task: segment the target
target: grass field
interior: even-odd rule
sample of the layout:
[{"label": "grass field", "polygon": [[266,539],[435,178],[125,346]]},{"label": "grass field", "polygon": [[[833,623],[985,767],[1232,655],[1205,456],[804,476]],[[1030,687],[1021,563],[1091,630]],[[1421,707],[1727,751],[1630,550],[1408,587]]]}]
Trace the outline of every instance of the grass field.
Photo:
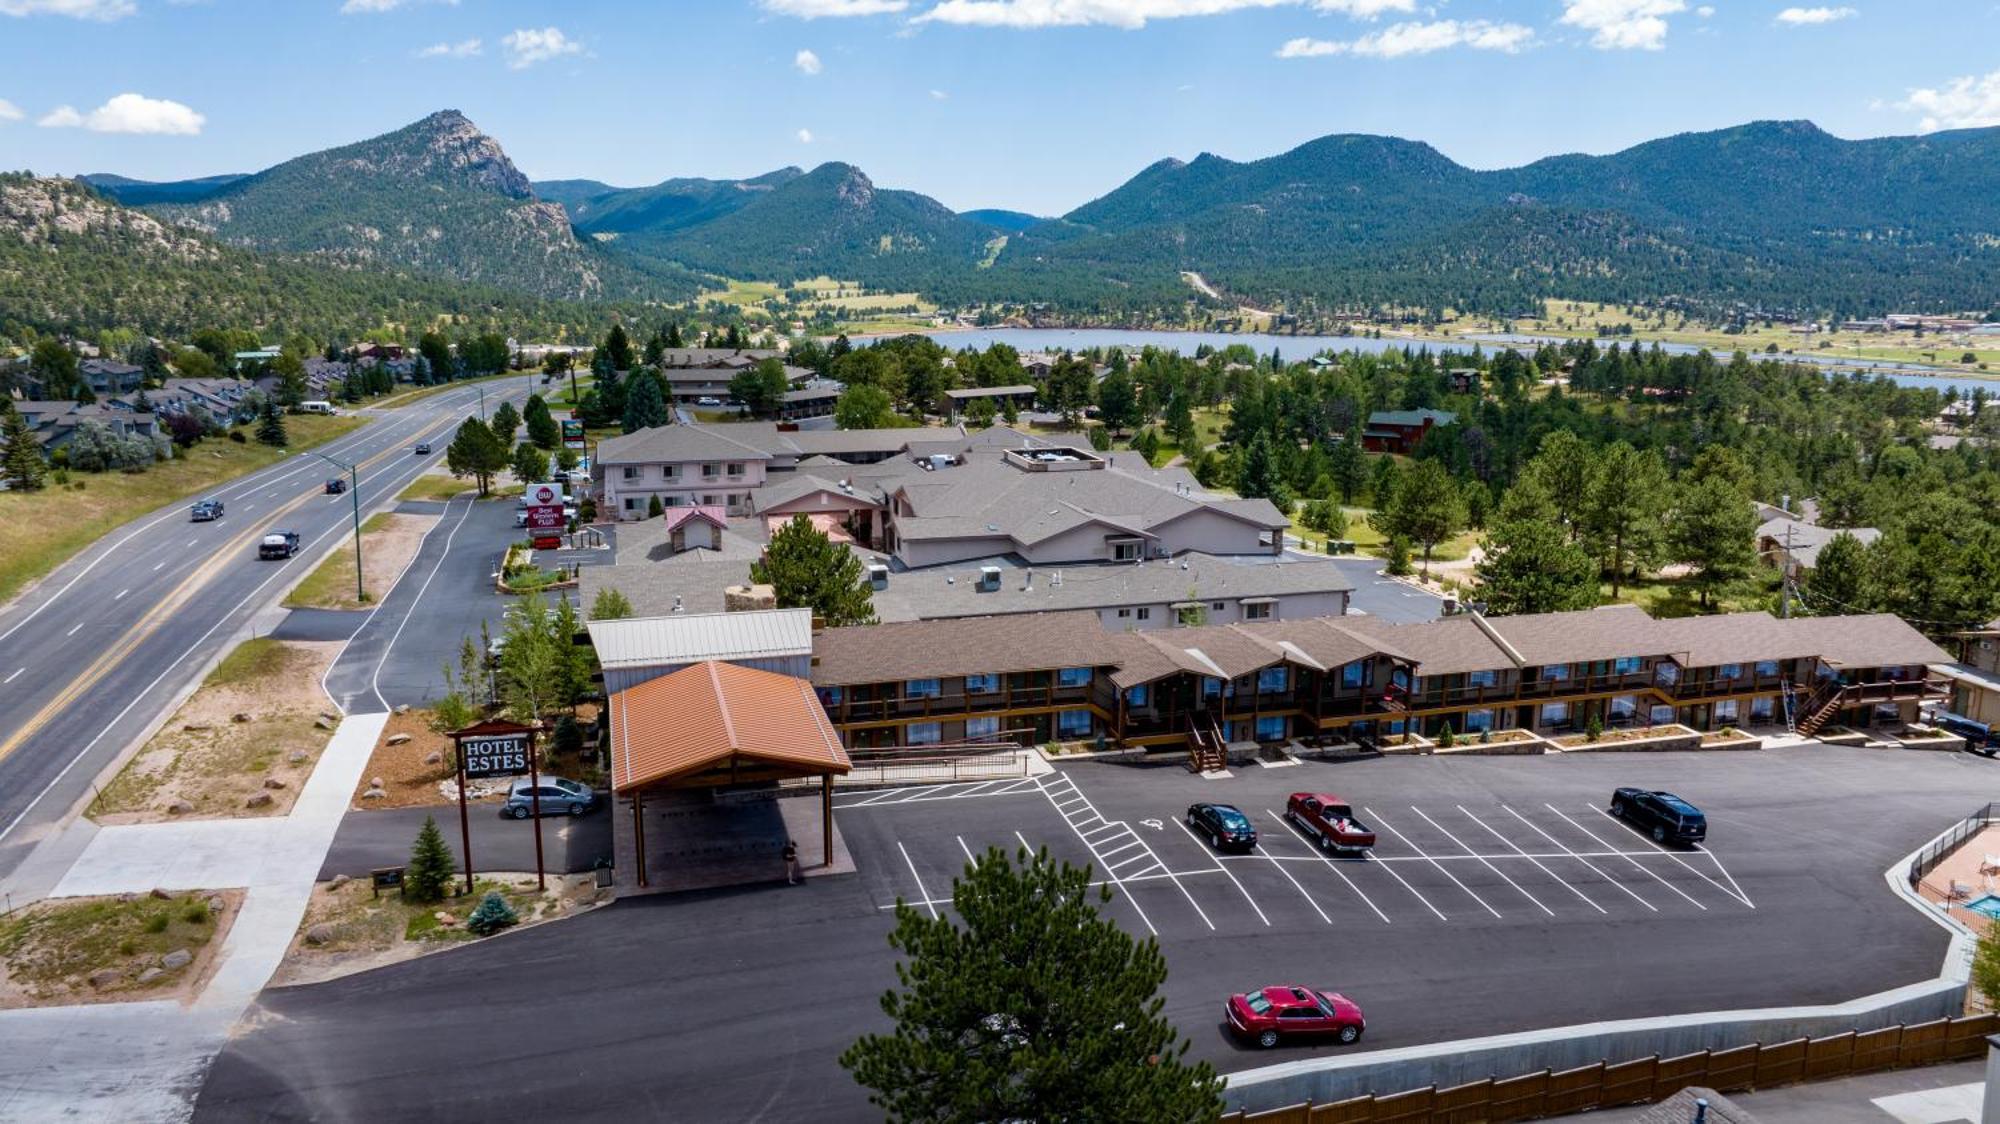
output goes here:
[{"label": "grass field", "polygon": [[[285,597],[282,604],[291,608],[351,609],[360,607],[379,598],[386,590],[365,590],[366,601],[358,600],[355,595],[356,567],[352,544],[346,543],[332,553]],[[362,524],[362,543],[364,554],[372,544],[371,539],[389,525],[392,513],[382,512],[372,516]]]},{"label": "grass field", "polygon": [[[198,953],[216,936],[218,918],[207,906],[207,891],[159,898],[144,896],[54,900],[10,916],[0,928],[0,956],[10,988],[35,999],[60,1000],[66,996],[168,990],[199,970],[195,964],[154,972],[142,984],[138,976],[157,965],[164,953],[184,949]],[[98,972],[107,972],[106,982],[93,986],[86,978]]]},{"label": "grass field", "polygon": [[397,495],[398,501],[438,501],[447,500],[473,489],[477,485],[471,480],[445,476],[438,476],[426,474],[418,477]]},{"label": "grass field", "polygon": [[[849,334],[887,334],[928,329],[935,326],[929,318],[937,307],[914,292],[886,293],[869,291],[858,282],[821,277],[795,281],[788,291],[773,282],[729,280],[723,289],[706,291],[699,295],[698,304],[713,301],[736,307],[749,319],[770,320],[767,302],[777,301],[801,317],[818,308],[831,307],[838,317],[838,329]],[[916,315],[903,311],[890,311],[916,308]]]},{"label": "grass field", "polygon": [[0,492],[0,602],[10,598],[109,531],[160,506],[192,498],[240,476],[283,459],[284,455],[325,443],[361,426],[366,419],[354,416],[297,415],[285,419],[292,445],[283,451],[248,440],[243,444],[212,438],[142,473],[72,474],[68,487],[58,487],[51,478],[44,490],[28,493]]}]

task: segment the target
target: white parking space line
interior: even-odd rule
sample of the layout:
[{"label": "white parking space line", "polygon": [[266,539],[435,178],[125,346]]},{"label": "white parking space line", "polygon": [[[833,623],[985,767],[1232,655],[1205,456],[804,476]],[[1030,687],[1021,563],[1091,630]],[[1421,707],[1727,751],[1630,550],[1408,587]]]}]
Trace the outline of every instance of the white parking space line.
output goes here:
[{"label": "white parking space line", "polygon": [[1517,845],[1472,813],[1462,805],[1455,805],[1460,812],[1512,849],[1518,853],[1600,913],[1608,913],[1603,907],[1541,862],[1523,850]]},{"label": "white parking space line", "polygon": [[1365,856],[1369,865],[1380,865],[1384,871],[1394,878],[1441,921],[1449,920],[1427,896],[1421,893],[1397,872],[1393,863],[1404,860],[1395,858],[1384,859],[1370,852]]},{"label": "white parking space line", "polygon": [[[1694,898],[1679,887],[1668,881],[1630,855],[1620,852],[1621,856],[1631,865],[1675,892],[1692,904],[1705,911],[1707,906]],[[1608,850],[1615,849],[1603,839],[1553,805],[1545,802],[1547,808]]]},{"label": "white parking space line", "polygon": [[[1315,855],[1360,897],[1378,917],[1386,923],[1391,923],[1389,918],[1330,858],[1323,854]],[[1283,824],[1287,824],[1289,834],[1289,824],[1278,813],[1267,808],[1266,813]]]},{"label": "white parking space line", "polygon": [[[1064,809],[1066,805],[1081,804],[1090,814],[1080,821],[1086,823],[1092,821],[1109,822],[1069,776],[1059,775],[1058,785],[1067,785],[1074,799],[1059,802],[1057,795],[1052,790],[1055,786],[1043,783],[1043,778],[1037,778],[1037,786],[1055,805],[1072,831],[1082,837],[1078,819]],[[1123,821],[1118,821],[1143,849],[1145,855],[1150,857],[1176,886],[1210,931],[1214,931],[1216,926],[1191,893],[1165,864],[1159,861],[1149,845],[1144,843]],[[1084,840],[1088,848],[1102,861],[1105,857],[1090,840]],[[1115,878],[1119,877],[1115,866],[1106,871]],[[1153,928],[1151,921],[1140,911],[1142,918],[1146,920],[1149,928]],[[1134,904],[1135,911],[1140,909],[1135,899]],[[1116,866],[1129,865],[1123,861]]]},{"label": "white parking space line", "polygon": [[1224,874],[1236,887],[1267,927],[1272,923],[1264,913],[1256,900],[1233,874],[1226,869],[1216,856],[1210,854],[1203,848],[1200,840],[1183,820],[1177,819],[1173,821],[1205,855],[1215,862],[1216,869]]},{"label": "white parking space line", "polygon": [[1708,856],[1715,864],[1718,870],[1736,889],[1738,896],[1751,908],[1755,908],[1737,882],[1722,863],[1719,857],[1700,844],[1696,844],[1695,849],[1700,853]]},{"label": "white parking space line", "polygon": [[157,572],[162,569],[166,564],[165,560],[157,563],[152,568],[152,572]]},{"label": "white parking space line", "polygon": [[1499,911],[1454,875],[1441,863],[1411,841],[1371,808],[1364,808],[1364,812],[1369,818],[1394,834],[1421,857],[1429,861],[1431,865],[1456,885],[1497,919],[1502,916]]},{"label": "white parking space line", "polygon": [[970,863],[976,865],[978,861],[961,835],[956,835],[955,837],[961,849]]},{"label": "white parking space line", "polygon": [[[1545,913],[1551,917],[1555,916],[1555,912],[1489,860],[1480,857],[1481,863],[1511,885]],[[1411,810],[1469,854],[1478,854],[1448,829],[1415,806],[1411,806]]]},{"label": "white parking space line", "polygon": [[1595,855],[1587,856],[1568,847],[1537,825],[1510,807],[1502,806],[1506,811],[1532,830],[1540,834],[1551,843],[1563,848],[1566,853],[1609,883],[1627,894],[1650,910],[1658,913],[1658,908],[1621,882],[1607,874],[1601,869],[1589,861],[1589,857],[1599,857]]},{"label": "white parking space line", "polygon": [[74,636],[78,631],[84,627],[84,622],[79,622],[72,627],[66,634],[66,636]]},{"label": "white parking space line", "polygon": [[186,545],[189,548],[196,546],[198,542],[198,538],[191,538]]},{"label": "white parking space line", "polygon": [[123,589],[114,597],[114,602],[121,600],[130,592],[129,588]]},{"label": "white parking space line", "polygon": [[1254,847],[1255,853],[1270,861],[1273,867],[1289,882],[1293,885],[1325,923],[1332,925],[1331,919],[1320,906],[1311,893],[1306,890],[1275,856],[1270,853],[1262,838]]},{"label": "white parking space line", "polygon": [[[1649,846],[1713,886],[1719,891],[1735,898],[1754,910],[1754,904],[1739,890],[1733,890],[1705,874],[1684,860],[1677,854],[1659,845],[1640,832],[1640,838]],[[1591,809],[1614,823],[1623,823],[1607,811],[1592,804]]]},{"label": "white parking space line", "polygon": [[933,920],[939,918],[939,912],[924,887],[916,867],[904,845],[898,840],[897,845],[916,884],[924,905],[929,911]]},{"label": "white parking space line", "polygon": [[0,686],[11,682],[27,670],[23,666],[7,676],[4,680],[0,680]]}]

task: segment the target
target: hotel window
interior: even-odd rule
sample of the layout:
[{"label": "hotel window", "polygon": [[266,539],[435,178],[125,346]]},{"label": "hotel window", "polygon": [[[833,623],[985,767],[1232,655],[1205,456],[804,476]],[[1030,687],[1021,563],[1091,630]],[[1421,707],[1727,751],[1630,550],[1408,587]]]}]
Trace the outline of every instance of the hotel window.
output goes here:
[{"label": "hotel window", "polygon": [[1674,706],[1666,704],[1658,704],[1650,707],[1649,722],[1654,725],[1662,725],[1674,723],[1676,719]]},{"label": "hotel window", "polygon": [[1061,737],[1081,737],[1089,735],[1092,729],[1092,716],[1089,710],[1062,710],[1058,715],[1058,732]]},{"label": "hotel window", "polygon": [[703,478],[715,478],[718,474],[718,464],[713,462],[704,462],[700,467]]},{"label": "hotel window", "polygon": [[1742,664],[1735,663],[1721,664],[1718,670],[1718,678],[1726,680],[1733,680],[1742,676]]},{"label": "hotel window", "polygon": [[1613,660],[1612,673],[1619,676],[1635,674],[1641,671],[1643,660],[1638,657],[1620,657]]},{"label": "hotel window", "polygon": [[740,463],[730,463],[726,465],[727,476],[736,477],[741,477],[744,473],[744,464]]},{"label": "hotel window", "polygon": [[941,724],[936,722],[911,723],[906,728],[906,743],[912,745],[922,745],[935,744],[941,741]]},{"label": "hotel window", "polygon": [[1366,676],[1366,667],[1363,662],[1357,661],[1343,666],[1341,670],[1341,683],[1343,687],[1352,688],[1359,688],[1365,684]]},{"label": "hotel window", "polygon": [[1762,696],[1751,700],[1750,714],[1752,722],[1769,722],[1774,716],[1774,699],[1769,696]]},{"label": "hotel window", "polygon": [[1544,667],[1542,671],[1542,678],[1551,681],[1564,681],[1570,679],[1570,667],[1566,664],[1552,664]]},{"label": "hotel window", "polygon": [[838,685],[819,689],[819,693],[823,706],[838,706],[842,699],[842,690]]},{"label": "hotel window", "polygon": [[1672,686],[1677,683],[1680,676],[1680,669],[1678,665],[1670,661],[1664,661],[1656,665],[1655,672],[1655,679],[1659,684]]},{"label": "hotel window", "polygon": [[1713,722],[1718,723],[1732,723],[1738,720],[1739,710],[1739,700],[1733,699],[1725,699],[1714,704],[1713,713]]},{"label": "hotel window", "polygon": [[1569,716],[1569,703],[1546,703],[1541,706],[1539,712],[1539,724],[1544,727],[1559,726],[1568,722]]},{"label": "hotel window", "polygon": [[1135,561],[1140,559],[1141,555],[1142,544],[1137,542],[1115,542],[1113,546],[1113,560],[1118,561]]},{"label": "hotel window", "polygon": [[1286,690],[1289,682],[1288,667],[1281,665],[1261,669],[1257,675],[1257,688],[1260,693],[1280,693]]},{"label": "hotel window", "polygon": [[634,480],[639,479],[642,472],[642,467],[638,466],[624,466],[621,471],[622,478],[628,480]]},{"label": "hotel window", "polygon": [[1086,667],[1058,668],[1057,675],[1057,687],[1062,688],[1074,688],[1087,687],[1090,683],[1092,671]]},{"label": "hotel window", "polygon": [[968,717],[965,726],[965,735],[968,740],[987,740],[997,737],[999,730],[999,718],[995,716]]},{"label": "hotel window", "polygon": [[1222,682],[1219,678],[1211,677],[1203,677],[1201,694],[1204,699],[1211,699],[1219,697],[1222,691]]},{"label": "hotel window", "polygon": [[1478,709],[1466,712],[1463,719],[1464,730],[1468,732],[1475,732],[1488,730],[1492,729],[1494,712],[1490,709]]},{"label": "hotel window", "polygon": [[1136,610],[1136,619],[1143,621],[1150,619],[1150,607],[1141,607]]},{"label": "hotel window", "polygon": [[1755,663],[1755,674],[1760,677],[1771,677],[1780,674],[1780,665],[1778,660],[1760,660]]},{"label": "hotel window", "polygon": [[628,496],[623,499],[623,509],[628,512],[644,510],[645,505],[643,501],[640,497]]},{"label": "hotel window", "polygon": [[1116,613],[1117,618],[1122,619],[1130,619],[1132,610],[1129,608],[1119,608]]},{"label": "hotel window", "polygon": [[679,478],[680,470],[678,465],[662,465],[662,477],[668,481],[675,481]]},{"label": "hotel window", "polygon": [[1466,678],[1467,685],[1473,687],[1494,687],[1497,683],[1497,671],[1488,669],[1468,672]]},{"label": "hotel window", "polygon": [[719,496],[715,494],[705,494],[703,497],[703,504],[710,506],[716,506],[719,500]]},{"label": "hotel window", "polygon": [[1220,612],[1226,610],[1228,603],[1221,601],[1216,601],[1211,604],[1212,611]]},{"label": "hotel window", "polygon": [[1286,737],[1286,717],[1260,717],[1255,722],[1255,739],[1261,742],[1283,741]]},{"label": "hotel window", "polygon": [[941,696],[941,687],[940,680],[935,678],[907,680],[904,684],[904,698],[937,698]]},{"label": "hotel window", "polygon": [[1614,697],[1609,700],[1608,707],[1610,715],[1613,719],[1630,721],[1636,717],[1637,711],[1637,695],[1623,695]]},{"label": "hotel window", "polygon": [[1144,707],[1148,705],[1149,693],[1149,688],[1147,684],[1138,684],[1126,690],[1126,698],[1128,705],[1135,707]]},{"label": "hotel window", "polygon": [[1243,605],[1244,620],[1254,621],[1271,619],[1272,615],[1273,604],[1269,602],[1260,602]]},{"label": "hotel window", "polygon": [[1000,679],[999,674],[971,674],[965,677],[965,689],[967,694],[986,694],[997,693],[1000,689]]}]

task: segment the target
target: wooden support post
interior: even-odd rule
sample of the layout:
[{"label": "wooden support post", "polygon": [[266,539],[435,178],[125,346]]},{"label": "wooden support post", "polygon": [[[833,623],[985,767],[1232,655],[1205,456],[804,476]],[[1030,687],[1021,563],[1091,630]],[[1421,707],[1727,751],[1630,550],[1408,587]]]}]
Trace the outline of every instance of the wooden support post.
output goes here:
[{"label": "wooden support post", "polygon": [[455,739],[454,754],[457,760],[457,770],[462,843],[462,856],[465,878],[465,893],[469,895],[474,891],[474,879],[466,791],[468,783],[462,739]]},{"label": "wooden support post", "polygon": [[832,810],[833,778],[832,773],[822,774],[823,866],[831,867],[833,839]]},{"label": "wooden support post", "polygon": [[637,865],[637,884],[642,889],[647,888],[649,884],[647,875],[646,846],[643,822],[643,792],[635,790],[633,797],[633,809]]}]

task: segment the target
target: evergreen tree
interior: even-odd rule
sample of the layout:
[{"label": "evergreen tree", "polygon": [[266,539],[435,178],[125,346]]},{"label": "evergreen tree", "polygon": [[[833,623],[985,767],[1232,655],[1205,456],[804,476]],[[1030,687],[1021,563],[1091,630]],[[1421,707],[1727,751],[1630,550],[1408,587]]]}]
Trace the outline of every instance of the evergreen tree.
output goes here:
[{"label": "evergreen tree", "polygon": [[1379,510],[1387,507],[1393,497],[1402,475],[1398,462],[1391,456],[1385,454],[1376,457],[1370,471],[1370,495],[1374,507]]},{"label": "evergreen tree", "polygon": [[456,863],[433,817],[428,816],[416,839],[403,878],[403,897],[418,903],[432,903],[440,901],[446,896],[454,878]]},{"label": "evergreen tree", "polygon": [[1140,422],[1140,412],[1137,388],[1130,374],[1114,369],[1098,384],[1097,393],[1100,419],[1106,428],[1115,433],[1131,429]]},{"label": "evergreen tree", "polygon": [[635,365],[635,356],[629,337],[622,324],[615,324],[611,329],[600,352],[609,364],[612,371],[625,372],[632,370]]},{"label": "evergreen tree", "polygon": [[591,620],[609,620],[626,619],[633,615],[634,609],[628,598],[619,590],[613,587],[605,587],[600,589],[592,604],[589,615]]},{"label": "evergreen tree", "polygon": [[834,415],[835,425],[841,429],[860,429],[881,428],[887,426],[893,417],[893,402],[887,392],[875,386],[862,385],[847,387],[836,399]]},{"label": "evergreen tree", "polygon": [[1215,1120],[1222,1111],[1221,1083],[1207,1062],[1191,1063],[1157,993],[1168,971],[1155,939],[1138,942],[1097,911],[1112,896],[1108,888],[1090,892],[1090,870],[1057,863],[1045,852],[1015,857],[993,848],[970,865],[953,886],[954,916],[933,917],[900,901],[890,944],[906,958],[897,967],[899,986],[882,996],[882,1008],[896,1024],[890,1033],[864,1035],[842,1054],[841,1062],[871,1094],[871,1101],[892,1120],[1077,1120],[1193,1124]]},{"label": "evergreen tree", "polygon": [[1582,546],[1570,540],[1558,520],[1557,509],[1540,482],[1530,477],[1520,481],[1504,498],[1487,539],[1484,556],[1474,569],[1480,583],[1479,595],[1493,615],[1552,612],[1592,607],[1599,602],[1595,563]]},{"label": "evergreen tree", "polygon": [[543,481],[548,478],[549,465],[547,456],[529,442],[524,441],[519,444],[514,451],[511,461],[510,468],[516,480],[524,485]]},{"label": "evergreen tree", "polygon": [[498,891],[489,890],[466,920],[466,929],[478,936],[487,936],[517,924],[519,919],[517,914],[506,902]]},{"label": "evergreen tree", "polygon": [[1727,476],[1713,475],[1681,484],[1669,527],[1667,551],[1672,560],[1688,565],[1694,572],[1689,581],[1697,588],[1702,609],[1709,609],[1717,592],[1749,576],[1755,563],[1754,536],[1756,525],[1755,510],[1743,493]]},{"label": "evergreen tree", "polygon": [[529,440],[541,450],[555,450],[561,442],[560,427],[542,396],[538,394],[530,396],[523,411],[523,415]]},{"label": "evergreen tree", "polygon": [[40,446],[25,417],[15,408],[11,399],[0,394],[0,476],[16,491],[32,491],[43,487],[44,461]]},{"label": "evergreen tree", "polygon": [[297,352],[287,348],[272,362],[270,370],[279,380],[275,392],[280,404],[288,408],[294,408],[304,401],[308,390],[303,359]]},{"label": "evergreen tree", "polygon": [[1616,599],[1625,576],[1636,573],[1656,559],[1664,524],[1664,516],[1672,497],[1666,467],[1656,453],[1639,451],[1623,441],[1608,446],[1600,454],[1583,514],[1586,536],[1610,580],[1612,597]]},{"label": "evergreen tree", "polygon": [[289,443],[283,414],[276,399],[267,397],[261,407],[255,433],[256,439],[261,443],[271,447],[283,448]]},{"label": "evergreen tree", "polygon": [[666,347],[670,349],[680,349],[684,347],[683,338],[680,325],[677,321],[669,324],[666,334]]},{"label": "evergreen tree", "polygon": [[782,362],[775,358],[767,358],[733,376],[730,383],[730,394],[756,417],[767,418],[775,416],[783,405],[784,397],[790,387]]},{"label": "evergreen tree", "polygon": [[860,559],[852,552],[832,542],[803,515],[794,517],[773,534],[764,556],[752,564],[752,581],[773,585],[779,608],[807,607],[828,627],[874,623],[871,594]]},{"label": "evergreen tree", "polygon": [[88,401],[80,397],[79,393],[88,394],[88,388],[78,376],[78,361],[75,353],[58,339],[45,338],[35,344],[30,356],[29,373],[42,384],[41,396],[50,401],[71,400]]},{"label": "evergreen tree", "polygon": [[1258,432],[1249,442],[1244,454],[1236,489],[1245,498],[1270,498],[1278,491],[1280,484],[1271,443],[1266,433]]},{"label": "evergreen tree", "polygon": [[1397,485],[1387,507],[1378,510],[1371,518],[1371,525],[1392,539],[1401,539],[1422,548],[1423,574],[1428,577],[1428,565],[1435,546],[1463,528],[1466,518],[1463,494],[1441,464],[1434,460],[1421,460]]},{"label": "evergreen tree", "polygon": [[1880,611],[1881,603],[1873,573],[1873,561],[1868,548],[1853,535],[1843,532],[1836,535],[1818,551],[1813,568],[1804,573],[1802,596],[1808,610],[1815,615],[1837,615]]},{"label": "evergreen tree", "polygon": [[977,398],[970,400],[965,409],[964,414],[968,426],[977,430],[987,429],[995,423],[998,412],[992,398]]},{"label": "evergreen tree", "polygon": [[1328,452],[1328,473],[1343,505],[1353,506],[1367,481],[1368,465],[1359,443],[1351,437],[1333,442]]},{"label": "evergreen tree", "polygon": [[1568,430],[1558,430],[1548,434],[1523,472],[1539,481],[1554,505],[1558,520],[1573,539],[1581,539],[1585,531],[1584,513],[1593,493],[1597,475],[1596,459],[1590,448],[1574,433]]},{"label": "evergreen tree", "polygon": [[488,494],[492,477],[509,466],[509,457],[507,447],[499,441],[488,426],[475,416],[462,423],[446,451],[446,465],[455,477],[474,477],[482,497]]},{"label": "evergreen tree", "polygon": [[556,702],[572,711],[592,692],[592,649],[586,644],[577,642],[577,637],[587,631],[575,607],[566,593],[558,596],[555,608],[550,612],[548,627],[556,646],[555,677],[557,687]]},{"label": "evergreen tree", "polygon": [[445,382],[450,381],[454,363],[450,342],[444,335],[435,331],[427,331],[420,338],[418,346],[422,370],[427,373],[424,382]]},{"label": "evergreen tree", "polygon": [[504,445],[513,445],[514,435],[520,424],[521,416],[511,402],[503,401],[491,412],[487,423],[495,438]]},{"label": "evergreen tree", "polygon": [[633,376],[629,381],[622,421],[622,431],[627,434],[668,424],[669,414],[665,396],[658,377],[649,372],[642,372]]}]

